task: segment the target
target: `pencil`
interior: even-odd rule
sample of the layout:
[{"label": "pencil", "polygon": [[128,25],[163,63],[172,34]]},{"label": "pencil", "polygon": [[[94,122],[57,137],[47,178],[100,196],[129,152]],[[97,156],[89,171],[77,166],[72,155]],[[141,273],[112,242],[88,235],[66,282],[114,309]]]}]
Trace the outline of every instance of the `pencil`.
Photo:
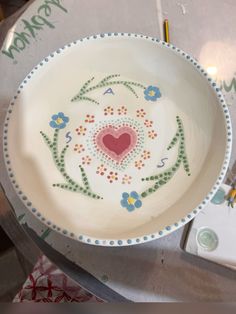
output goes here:
[{"label": "pencil", "polygon": [[169,32],[169,24],[168,19],[165,19],[164,22],[164,41],[168,43],[170,43]]}]

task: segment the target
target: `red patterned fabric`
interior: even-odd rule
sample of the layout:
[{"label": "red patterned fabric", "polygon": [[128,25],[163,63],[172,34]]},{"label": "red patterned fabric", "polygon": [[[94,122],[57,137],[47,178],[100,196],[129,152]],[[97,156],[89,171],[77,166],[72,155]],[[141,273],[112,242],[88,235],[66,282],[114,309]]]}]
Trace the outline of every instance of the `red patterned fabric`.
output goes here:
[{"label": "red patterned fabric", "polygon": [[28,277],[22,288],[15,297],[13,302],[45,302],[43,303],[52,302],[56,303],[73,302],[103,302],[86,291],[74,282],[68,277],[63,273],[44,256],[42,256],[37,263],[34,268],[32,273]]}]

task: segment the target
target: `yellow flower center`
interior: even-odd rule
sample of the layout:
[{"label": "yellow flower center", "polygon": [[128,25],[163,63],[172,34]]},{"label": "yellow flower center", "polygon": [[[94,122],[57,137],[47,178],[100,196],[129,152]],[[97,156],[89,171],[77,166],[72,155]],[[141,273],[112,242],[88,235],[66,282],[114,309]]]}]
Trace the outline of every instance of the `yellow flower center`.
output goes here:
[{"label": "yellow flower center", "polygon": [[150,97],[155,96],[155,92],[156,91],[152,90],[150,91],[149,92],[149,96],[152,96]]},{"label": "yellow flower center", "polygon": [[128,198],[128,202],[131,206],[132,205],[135,203],[135,199],[131,197]]},{"label": "yellow flower center", "polygon": [[57,118],[56,121],[57,124],[59,125],[63,123],[63,120],[61,118]]}]

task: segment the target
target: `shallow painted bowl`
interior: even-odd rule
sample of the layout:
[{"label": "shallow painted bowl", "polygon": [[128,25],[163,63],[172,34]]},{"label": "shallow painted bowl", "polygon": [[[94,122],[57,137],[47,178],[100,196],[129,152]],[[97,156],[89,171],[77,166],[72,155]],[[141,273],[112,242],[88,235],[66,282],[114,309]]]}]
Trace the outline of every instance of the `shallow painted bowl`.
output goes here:
[{"label": "shallow painted bowl", "polygon": [[196,60],[178,48],[154,38],[139,35],[119,33],[108,33],[85,38],[67,45],[51,54],[36,66],[23,81],[9,107],[4,127],[4,150],[6,166],[12,183],[21,200],[36,217],[55,230],[67,236],[89,244],[108,246],[118,246],[138,244],[164,236],[184,225],[196,216],[213,196],[223,180],[229,162],[232,138],[231,124],[228,109],[220,90]]}]

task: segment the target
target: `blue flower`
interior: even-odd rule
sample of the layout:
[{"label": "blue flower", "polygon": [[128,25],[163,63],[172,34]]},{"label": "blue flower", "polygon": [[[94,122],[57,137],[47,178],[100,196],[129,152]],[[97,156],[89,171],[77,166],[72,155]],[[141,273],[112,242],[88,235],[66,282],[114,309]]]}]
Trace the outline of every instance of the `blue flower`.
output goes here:
[{"label": "blue flower", "polygon": [[159,88],[155,86],[148,86],[144,91],[145,99],[147,100],[156,101],[158,97],[159,99],[161,96],[161,94]]},{"label": "blue flower", "polygon": [[142,202],[138,193],[134,191],[130,193],[130,194],[126,192],[122,193],[122,200],[120,202],[122,207],[126,208],[127,210],[131,212],[132,211],[136,208],[140,208],[142,206]]},{"label": "blue flower", "polygon": [[64,113],[60,112],[57,114],[52,115],[52,119],[49,124],[52,128],[58,129],[62,129],[66,127],[66,125],[69,121],[69,118],[64,115]]}]

